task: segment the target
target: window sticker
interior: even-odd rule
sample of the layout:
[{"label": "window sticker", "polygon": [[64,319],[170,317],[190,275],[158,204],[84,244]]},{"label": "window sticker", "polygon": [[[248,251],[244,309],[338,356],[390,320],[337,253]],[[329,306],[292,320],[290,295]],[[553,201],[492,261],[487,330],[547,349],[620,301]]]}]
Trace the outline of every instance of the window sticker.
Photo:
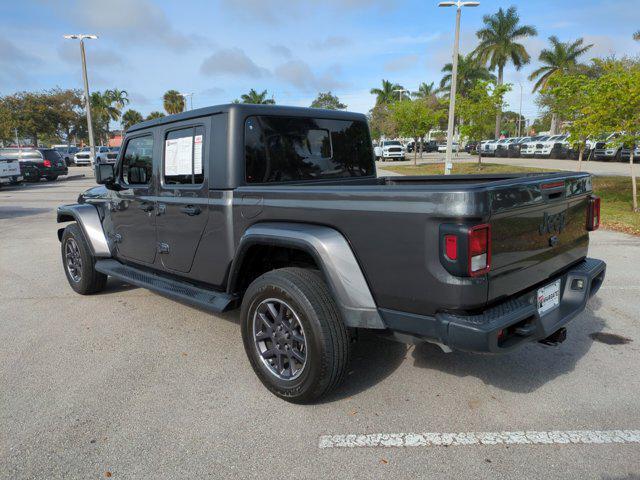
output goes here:
[{"label": "window sticker", "polygon": [[186,175],[191,175],[193,172],[193,136],[165,140],[165,176]]},{"label": "window sticker", "polygon": [[196,135],[194,142],[195,142],[194,147],[194,174],[198,175],[202,173],[202,153],[203,135]]}]

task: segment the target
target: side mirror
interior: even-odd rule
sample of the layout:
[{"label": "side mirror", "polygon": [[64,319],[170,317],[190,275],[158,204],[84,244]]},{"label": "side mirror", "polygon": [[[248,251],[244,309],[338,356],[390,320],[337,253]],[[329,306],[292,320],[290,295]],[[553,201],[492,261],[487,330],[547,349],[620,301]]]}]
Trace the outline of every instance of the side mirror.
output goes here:
[{"label": "side mirror", "polygon": [[112,190],[120,190],[119,185],[115,181],[115,173],[113,164],[100,163],[95,165],[96,182],[99,184],[105,185],[106,188]]}]

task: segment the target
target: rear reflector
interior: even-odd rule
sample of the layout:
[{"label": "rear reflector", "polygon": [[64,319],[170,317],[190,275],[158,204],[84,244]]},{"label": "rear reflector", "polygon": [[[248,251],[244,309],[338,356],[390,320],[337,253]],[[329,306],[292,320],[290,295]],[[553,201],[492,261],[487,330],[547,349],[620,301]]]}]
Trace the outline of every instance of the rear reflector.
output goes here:
[{"label": "rear reflector", "polygon": [[468,271],[469,275],[474,276],[485,274],[490,270],[491,250],[490,245],[491,240],[490,235],[490,224],[485,224],[473,227],[469,229],[468,246]]},{"label": "rear reflector", "polygon": [[457,260],[458,256],[457,239],[457,235],[445,235],[445,253],[446,257],[450,260]]},{"label": "rear reflector", "polygon": [[601,201],[600,197],[591,195],[588,199],[587,216],[587,225],[586,227],[588,231],[594,231],[598,229],[600,224],[600,209]]}]

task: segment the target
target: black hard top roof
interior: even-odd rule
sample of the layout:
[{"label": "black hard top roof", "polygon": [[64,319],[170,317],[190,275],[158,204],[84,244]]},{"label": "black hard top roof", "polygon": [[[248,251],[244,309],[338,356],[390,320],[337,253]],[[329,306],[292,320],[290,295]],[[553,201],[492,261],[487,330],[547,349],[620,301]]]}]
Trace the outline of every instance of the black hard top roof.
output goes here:
[{"label": "black hard top roof", "polygon": [[305,117],[338,119],[366,121],[366,117],[364,114],[333,110],[277,105],[239,104],[224,104],[201,108],[159,118],[139,123],[132,126],[128,129],[128,133],[134,131],[190,119],[222,113],[235,113],[243,116],[256,115],[304,116]]}]

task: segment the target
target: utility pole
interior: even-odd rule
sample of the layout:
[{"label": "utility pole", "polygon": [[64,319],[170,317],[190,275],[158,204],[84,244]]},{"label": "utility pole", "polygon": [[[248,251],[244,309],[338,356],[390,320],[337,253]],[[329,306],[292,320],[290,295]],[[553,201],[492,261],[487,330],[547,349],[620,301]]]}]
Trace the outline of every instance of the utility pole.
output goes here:
[{"label": "utility pole", "polygon": [[91,160],[95,168],[96,158],[95,145],[92,122],[89,87],[86,64],[86,57],[84,43],[84,39],[98,39],[98,36],[93,34],[73,34],[71,35],[64,35],[64,39],[79,39],[82,67],[84,88],[85,106],[87,120],[90,148]]},{"label": "utility pole", "polygon": [[194,93],[192,92],[190,93],[180,93],[180,94],[184,99],[184,107],[183,111],[186,111],[187,103],[187,97],[189,97],[190,102],[190,106],[189,110],[192,110],[193,108],[193,103],[192,101]]},{"label": "utility pole", "polygon": [[453,49],[452,68],[452,72],[450,90],[449,113],[448,118],[447,141],[445,164],[445,175],[450,175],[452,167],[452,148],[454,124],[455,112],[455,100],[457,85],[457,73],[459,45],[460,25],[461,13],[462,7],[476,7],[480,3],[476,1],[464,1],[459,0],[455,1],[443,1],[438,4],[439,7],[447,7],[456,6],[456,15],[455,36]]}]

